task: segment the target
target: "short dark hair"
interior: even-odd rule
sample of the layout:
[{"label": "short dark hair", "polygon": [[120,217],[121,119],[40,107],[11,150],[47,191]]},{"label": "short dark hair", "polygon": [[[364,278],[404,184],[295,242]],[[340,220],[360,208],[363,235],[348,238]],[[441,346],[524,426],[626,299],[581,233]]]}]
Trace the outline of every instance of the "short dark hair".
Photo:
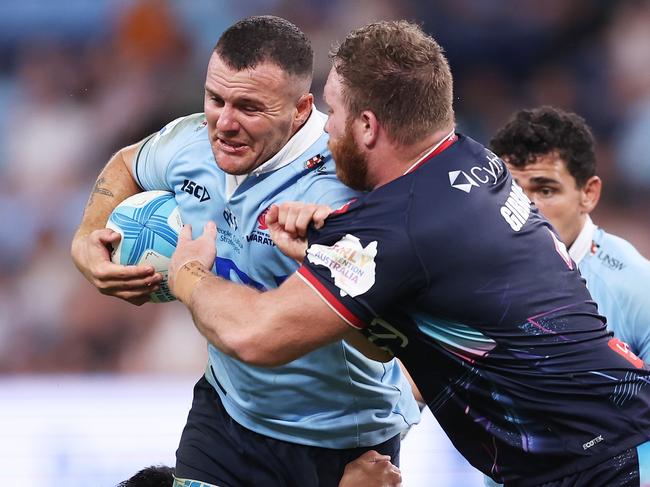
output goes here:
[{"label": "short dark hair", "polygon": [[576,181],[577,187],[582,187],[596,172],[596,159],[593,135],[585,120],[577,114],[549,106],[542,106],[537,108],[521,110],[515,114],[507,124],[499,130],[489,143],[491,150],[515,167],[523,167],[534,162],[539,157],[556,152],[559,158],[565,162],[568,171]]},{"label": "short dark hair", "polygon": [[401,144],[412,143],[434,131],[444,128],[453,122],[453,82],[449,65],[439,44],[416,24],[402,20],[376,22],[351,32],[340,46],[334,48],[330,54],[337,74],[341,77],[344,98],[351,116],[357,116],[364,110],[370,110],[385,127],[392,139]]},{"label": "short dark hair", "polygon": [[255,67],[264,62],[270,62],[276,65],[289,74],[294,75],[311,77],[313,73],[313,52],[310,41],[300,29],[290,22],[282,18],[274,16],[252,16],[236,22],[223,33],[215,46],[214,50],[225,64],[238,71]]},{"label": "short dark hair", "polygon": [[166,486],[171,487],[174,482],[174,469],[167,466],[158,465],[147,467],[139,471],[130,478],[120,483],[117,487],[159,487]]}]

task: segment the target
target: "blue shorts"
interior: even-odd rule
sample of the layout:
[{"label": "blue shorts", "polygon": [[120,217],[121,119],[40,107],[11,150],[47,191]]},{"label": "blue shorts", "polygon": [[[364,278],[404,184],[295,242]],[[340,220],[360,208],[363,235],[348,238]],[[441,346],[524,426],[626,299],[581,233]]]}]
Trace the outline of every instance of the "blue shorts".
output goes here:
[{"label": "blue shorts", "polygon": [[[275,439],[256,433],[241,426],[230,417],[224,408],[219,396],[203,376],[195,385],[193,401],[176,455],[175,476],[179,479],[189,479],[223,487],[257,486],[336,487],[341,479],[345,466],[366,451],[375,450],[382,454],[390,455],[393,463],[398,466],[400,445],[399,434],[376,446],[346,449],[331,449],[297,444]],[[188,480],[185,485],[193,485]]]}]

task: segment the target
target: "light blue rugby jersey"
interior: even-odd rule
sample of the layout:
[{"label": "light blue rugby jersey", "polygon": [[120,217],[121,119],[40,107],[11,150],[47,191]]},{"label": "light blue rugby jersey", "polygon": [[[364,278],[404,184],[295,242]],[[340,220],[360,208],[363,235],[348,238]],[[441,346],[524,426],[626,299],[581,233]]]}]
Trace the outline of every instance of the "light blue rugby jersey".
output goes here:
[{"label": "light blue rugby jersey", "polygon": [[[227,175],[216,165],[209,142],[204,114],[196,114],[177,119],[143,142],[134,161],[133,173],[144,190],[164,189],[175,192],[184,222],[191,224],[195,238],[200,234],[206,221],[215,220],[218,227],[216,272],[223,277],[264,290],[274,288],[297,269],[297,263],[280,252],[273,244],[264,221],[264,212],[273,203],[301,200],[338,207],[356,195],[336,179],[333,161],[327,147],[327,136],[323,131],[326,116],[314,110],[308,121],[276,155],[246,177]],[[369,360],[343,341],[324,347],[286,365],[272,368],[249,366],[222,353],[209,344],[209,365],[206,376],[218,392],[230,416],[246,428],[271,437],[296,443],[332,448],[348,448],[378,444],[399,433],[419,420],[419,412],[407,381],[395,360],[385,364]]]},{"label": "light blue rugby jersey", "polygon": [[607,318],[607,327],[618,338],[627,343],[632,351],[646,362],[650,362],[650,301],[648,291],[650,284],[650,262],[646,259],[627,241],[617,236],[606,233],[603,229],[597,227],[589,218],[578,237],[569,250],[570,255],[577,264],[591,294],[598,305],[599,312]]}]

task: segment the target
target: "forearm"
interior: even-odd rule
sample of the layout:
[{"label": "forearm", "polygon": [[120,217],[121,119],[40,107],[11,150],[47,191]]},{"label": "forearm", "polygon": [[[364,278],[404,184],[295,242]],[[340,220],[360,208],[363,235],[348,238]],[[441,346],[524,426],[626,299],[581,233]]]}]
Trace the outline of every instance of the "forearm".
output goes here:
[{"label": "forearm", "polygon": [[[247,286],[238,285],[216,276],[203,268],[201,272],[207,275],[190,290],[190,298],[181,298],[187,305],[192,315],[194,323],[201,334],[212,344],[225,353],[245,362],[259,363],[259,359],[251,355],[255,347],[255,343],[259,341],[253,324],[258,323],[257,330],[262,337],[265,333],[262,327],[268,327],[268,322],[263,324],[262,320],[256,319],[256,315],[264,315],[263,305],[260,301],[261,292]],[[246,302],[245,306],[235,304]],[[192,272],[197,272],[195,267]]]},{"label": "forearm", "polygon": [[105,228],[108,218],[115,207],[126,198],[142,191],[131,174],[130,166],[138,145],[132,145],[121,150],[112,157],[98,177],[84,211],[81,223],[71,242],[71,256],[74,264],[87,280],[103,294],[113,296],[139,306],[148,301],[152,291],[156,290],[163,278],[162,274],[157,273],[153,265],[122,266],[111,261],[111,249],[121,241],[121,234],[111,229]]},{"label": "forearm", "polygon": [[[274,366],[289,362],[325,344],[339,340],[350,328],[334,316],[317,297],[293,276],[281,288],[263,293],[247,286],[230,282],[213,275],[201,264],[195,261],[184,265],[179,271],[173,289],[178,298],[189,307],[198,330],[215,346],[225,353],[247,363],[262,366]],[[301,293],[308,293],[305,298],[315,300],[313,309],[306,300],[301,298]],[[327,312],[326,321],[319,321],[322,312]]]},{"label": "forearm", "polygon": [[109,161],[99,175],[96,181],[85,208],[81,222],[73,241],[86,236],[93,231],[104,227],[111,212],[119,203],[128,197],[141,191],[130,172],[129,166],[136,148],[135,144],[118,151]]}]

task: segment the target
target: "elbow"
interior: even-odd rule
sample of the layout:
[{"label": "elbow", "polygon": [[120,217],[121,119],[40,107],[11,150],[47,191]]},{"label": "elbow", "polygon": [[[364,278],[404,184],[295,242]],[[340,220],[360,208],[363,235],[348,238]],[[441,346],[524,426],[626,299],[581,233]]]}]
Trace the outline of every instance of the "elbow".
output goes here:
[{"label": "elbow", "polygon": [[235,358],[240,361],[250,365],[262,367],[271,367],[283,365],[294,359],[288,355],[285,349],[279,341],[256,330],[239,330],[222,337],[222,343],[220,349],[225,353]]},{"label": "elbow", "polygon": [[274,353],[270,353],[255,346],[251,346],[241,350],[234,357],[247,364],[260,367],[274,367],[284,365],[292,360],[288,358],[283,358],[280,354]]}]

